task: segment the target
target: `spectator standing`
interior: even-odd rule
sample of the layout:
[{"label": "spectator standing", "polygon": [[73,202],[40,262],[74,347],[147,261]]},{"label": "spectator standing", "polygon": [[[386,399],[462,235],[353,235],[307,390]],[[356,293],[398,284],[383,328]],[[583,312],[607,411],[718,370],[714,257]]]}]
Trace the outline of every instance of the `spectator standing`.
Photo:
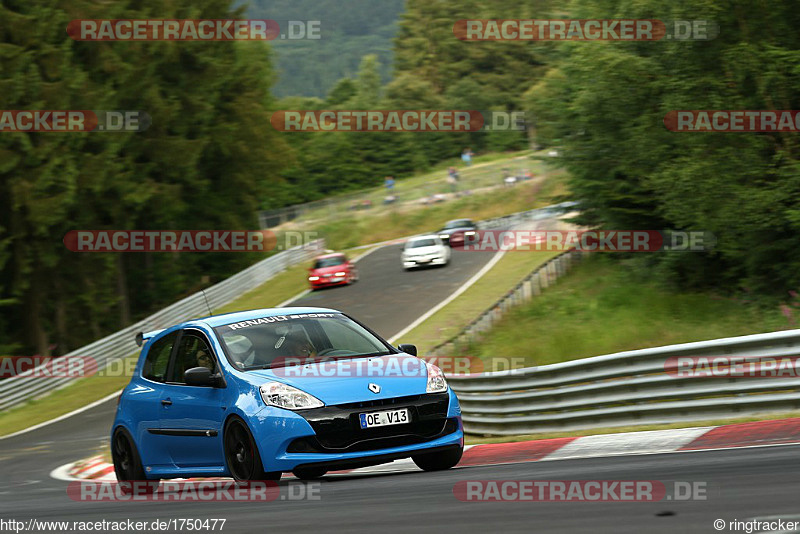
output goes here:
[{"label": "spectator standing", "polygon": [[462,160],[466,166],[470,166],[472,157],[474,154],[469,147],[463,150],[462,155]]}]

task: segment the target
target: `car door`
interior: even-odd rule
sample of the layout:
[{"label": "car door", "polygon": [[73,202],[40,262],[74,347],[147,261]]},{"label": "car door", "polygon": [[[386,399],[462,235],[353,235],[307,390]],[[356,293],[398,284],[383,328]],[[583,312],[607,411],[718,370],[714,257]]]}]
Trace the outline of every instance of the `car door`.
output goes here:
[{"label": "car door", "polygon": [[149,348],[141,370],[141,379],[137,379],[135,387],[131,389],[125,401],[127,410],[132,414],[132,419],[137,422],[135,428],[130,429],[134,432],[143,465],[147,467],[166,466],[171,465],[171,458],[159,433],[161,412],[162,406],[160,402],[163,396],[169,363],[179,335],[178,331],[167,335],[153,342]]},{"label": "car door", "polygon": [[218,467],[223,465],[222,425],[226,414],[225,388],[201,386],[190,386],[185,383],[184,372],[191,368],[205,365],[198,361],[198,356],[209,355],[210,361],[206,366],[211,365],[214,372],[219,371],[219,361],[203,332],[193,329],[186,329],[181,332],[177,347],[172,356],[167,380],[163,387],[159,430],[174,464],[180,467]]}]

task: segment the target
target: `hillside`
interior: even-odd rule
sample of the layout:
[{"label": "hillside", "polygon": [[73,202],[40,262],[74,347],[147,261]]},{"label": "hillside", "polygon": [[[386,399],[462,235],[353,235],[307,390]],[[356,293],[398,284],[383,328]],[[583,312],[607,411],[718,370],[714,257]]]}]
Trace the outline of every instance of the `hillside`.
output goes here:
[{"label": "hillside", "polygon": [[273,41],[278,79],[273,89],[275,96],[309,96],[324,97],[340,78],[356,76],[363,55],[376,54],[382,66],[380,74],[384,83],[390,81],[393,61],[392,44],[397,28],[396,23],[404,8],[404,0],[348,0],[346,9],[342,9],[342,2],[335,0],[250,0],[246,13],[249,18],[273,19],[280,22],[290,20],[320,20],[321,40]]}]

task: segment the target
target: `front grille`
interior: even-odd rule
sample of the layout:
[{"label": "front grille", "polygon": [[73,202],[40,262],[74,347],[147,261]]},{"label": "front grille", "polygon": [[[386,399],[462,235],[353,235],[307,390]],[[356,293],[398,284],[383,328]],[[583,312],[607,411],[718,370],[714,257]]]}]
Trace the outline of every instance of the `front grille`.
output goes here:
[{"label": "front grille", "polygon": [[[458,427],[456,418],[447,419],[447,412],[449,405],[449,394],[441,393],[377,400],[331,406],[297,412],[304,416],[315,431],[315,435],[296,439],[290,445],[286,452],[312,452],[333,453],[365,451],[424,442],[456,431]],[[411,421],[406,424],[395,425],[366,429],[361,429],[358,414],[371,411],[377,411],[382,408],[408,408]]]},{"label": "front grille", "polygon": [[421,395],[413,395],[415,396],[398,397],[394,398],[373,400],[336,405],[336,407],[345,410],[370,408],[387,406],[392,407],[396,405],[407,403],[412,403],[418,401]]}]

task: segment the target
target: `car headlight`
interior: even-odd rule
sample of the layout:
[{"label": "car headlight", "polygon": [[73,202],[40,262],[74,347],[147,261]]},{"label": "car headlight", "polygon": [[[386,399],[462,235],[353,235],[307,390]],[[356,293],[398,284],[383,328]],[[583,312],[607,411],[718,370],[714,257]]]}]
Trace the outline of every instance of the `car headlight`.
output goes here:
[{"label": "car headlight", "polygon": [[441,234],[439,235],[440,239],[448,239],[449,237],[449,235],[447,234]]},{"label": "car headlight", "polygon": [[427,369],[427,378],[426,393],[437,393],[447,391],[448,386],[443,373],[439,367],[430,363],[426,363]]},{"label": "car headlight", "polygon": [[477,233],[474,231],[468,231],[463,234],[466,236],[473,236]]},{"label": "car headlight", "polygon": [[263,401],[268,405],[293,410],[323,407],[324,403],[315,397],[297,388],[278,382],[269,382],[260,386],[260,391]]},{"label": "car headlight", "polygon": [[315,281],[319,280],[319,277],[317,276],[309,276],[308,279],[310,281]]},{"label": "car headlight", "polygon": [[341,271],[335,273],[335,276],[345,276],[347,272]]}]

